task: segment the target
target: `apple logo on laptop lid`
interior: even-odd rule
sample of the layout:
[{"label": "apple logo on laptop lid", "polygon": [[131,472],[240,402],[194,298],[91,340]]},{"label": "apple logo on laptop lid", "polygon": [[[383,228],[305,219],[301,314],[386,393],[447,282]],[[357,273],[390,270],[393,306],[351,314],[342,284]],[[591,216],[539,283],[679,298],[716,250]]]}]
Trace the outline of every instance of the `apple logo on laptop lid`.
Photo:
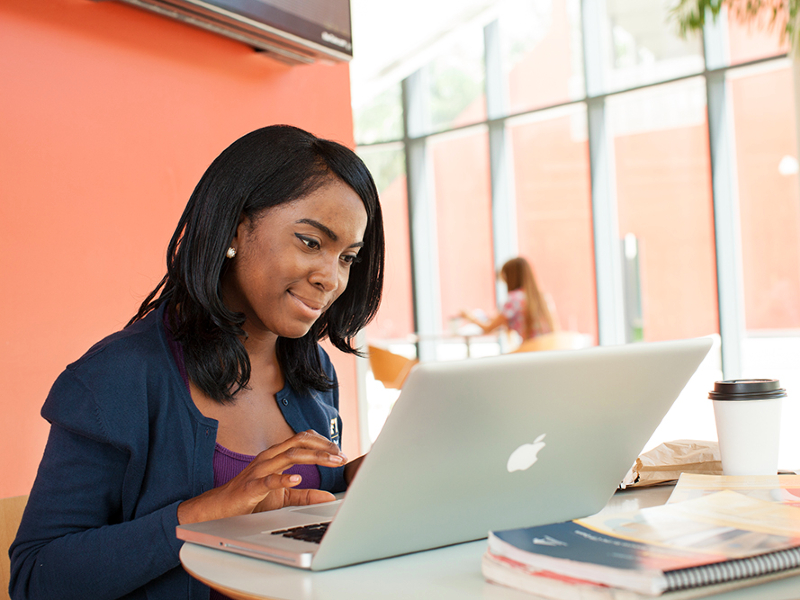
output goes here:
[{"label": "apple logo on laptop lid", "polygon": [[513,451],[509,457],[507,464],[507,470],[510,472],[528,470],[538,459],[538,454],[546,444],[543,440],[546,434],[541,434],[535,439],[533,443],[529,443],[523,444]]}]

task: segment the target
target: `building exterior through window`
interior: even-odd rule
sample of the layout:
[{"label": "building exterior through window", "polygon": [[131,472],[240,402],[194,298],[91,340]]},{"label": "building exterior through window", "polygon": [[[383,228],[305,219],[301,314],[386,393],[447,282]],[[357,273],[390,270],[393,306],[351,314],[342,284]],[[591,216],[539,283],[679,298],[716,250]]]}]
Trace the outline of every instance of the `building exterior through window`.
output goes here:
[{"label": "building exterior through window", "polygon": [[[360,1],[354,0],[353,96],[357,149],[377,178],[388,232],[385,297],[378,318],[366,331],[364,340],[422,360],[447,360],[504,352],[516,342],[506,336],[476,336],[456,318],[463,309],[496,313],[506,294],[495,273],[509,257],[523,255],[533,265],[538,283],[552,301],[560,329],[583,333],[597,345],[709,336],[715,341],[710,353],[645,449],[671,439],[717,439],[708,393],[716,379],[778,378],[790,395],[784,403],[781,468],[800,469],[800,443],[791,426],[800,418],[800,198],[795,91],[800,71],[777,30],[725,16],[707,25],[703,36],[680,37],[663,0],[471,0],[431,10],[430,32],[372,76],[360,76],[358,43]],[[364,368],[370,440],[374,439],[397,394],[373,380]],[[412,20],[425,23],[425,7]]]}]

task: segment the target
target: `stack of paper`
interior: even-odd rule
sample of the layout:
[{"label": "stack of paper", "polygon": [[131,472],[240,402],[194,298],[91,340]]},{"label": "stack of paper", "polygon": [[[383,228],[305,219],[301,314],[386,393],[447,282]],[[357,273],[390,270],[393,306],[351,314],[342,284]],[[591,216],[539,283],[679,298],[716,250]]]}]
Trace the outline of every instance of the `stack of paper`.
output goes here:
[{"label": "stack of paper", "polygon": [[[675,599],[691,598],[800,573],[800,508],[792,505],[793,494],[783,495],[789,502],[769,501],[730,490],[706,490],[697,479],[688,485],[676,487],[675,493],[694,495],[692,499],[624,513],[602,513],[588,518],[542,526],[490,533],[488,549],[483,559],[482,571],[488,580],[534,593],[542,597],[563,600],[624,600],[655,597]],[[777,476],[774,483],[782,490],[793,488],[782,487]]]}]

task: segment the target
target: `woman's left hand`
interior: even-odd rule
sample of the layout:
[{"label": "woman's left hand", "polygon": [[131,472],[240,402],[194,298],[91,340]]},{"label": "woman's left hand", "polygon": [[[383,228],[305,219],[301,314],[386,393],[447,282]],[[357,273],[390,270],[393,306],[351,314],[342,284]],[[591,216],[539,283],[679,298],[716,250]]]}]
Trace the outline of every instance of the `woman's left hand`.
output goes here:
[{"label": "woman's left hand", "polygon": [[329,467],[342,467],[347,460],[336,444],[313,431],[299,432],[282,443],[277,444],[258,454],[255,458],[242,472],[227,483],[181,503],[178,508],[178,520],[180,524],[185,524],[281,508],[285,506],[314,504],[333,500],[334,496],[326,491],[311,489],[294,489],[301,481],[301,476],[294,474],[285,474],[286,470],[297,464],[319,465]]}]

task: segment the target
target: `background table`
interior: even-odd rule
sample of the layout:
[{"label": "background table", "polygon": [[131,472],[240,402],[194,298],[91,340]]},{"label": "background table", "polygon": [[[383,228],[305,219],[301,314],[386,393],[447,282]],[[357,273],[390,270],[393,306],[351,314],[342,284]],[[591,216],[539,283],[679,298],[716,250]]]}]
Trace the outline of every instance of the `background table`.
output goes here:
[{"label": "background table", "polygon": [[[480,562],[487,545],[486,539],[448,547],[321,572],[306,571],[187,543],[181,549],[180,557],[185,569],[198,579],[235,599],[304,600],[423,600],[429,598],[440,600],[531,600],[537,596],[486,582],[481,573]],[[785,579],[708,597],[718,600],[800,600],[800,575]],[[671,491],[671,486],[618,492],[603,511],[629,510],[663,503]]]}]

